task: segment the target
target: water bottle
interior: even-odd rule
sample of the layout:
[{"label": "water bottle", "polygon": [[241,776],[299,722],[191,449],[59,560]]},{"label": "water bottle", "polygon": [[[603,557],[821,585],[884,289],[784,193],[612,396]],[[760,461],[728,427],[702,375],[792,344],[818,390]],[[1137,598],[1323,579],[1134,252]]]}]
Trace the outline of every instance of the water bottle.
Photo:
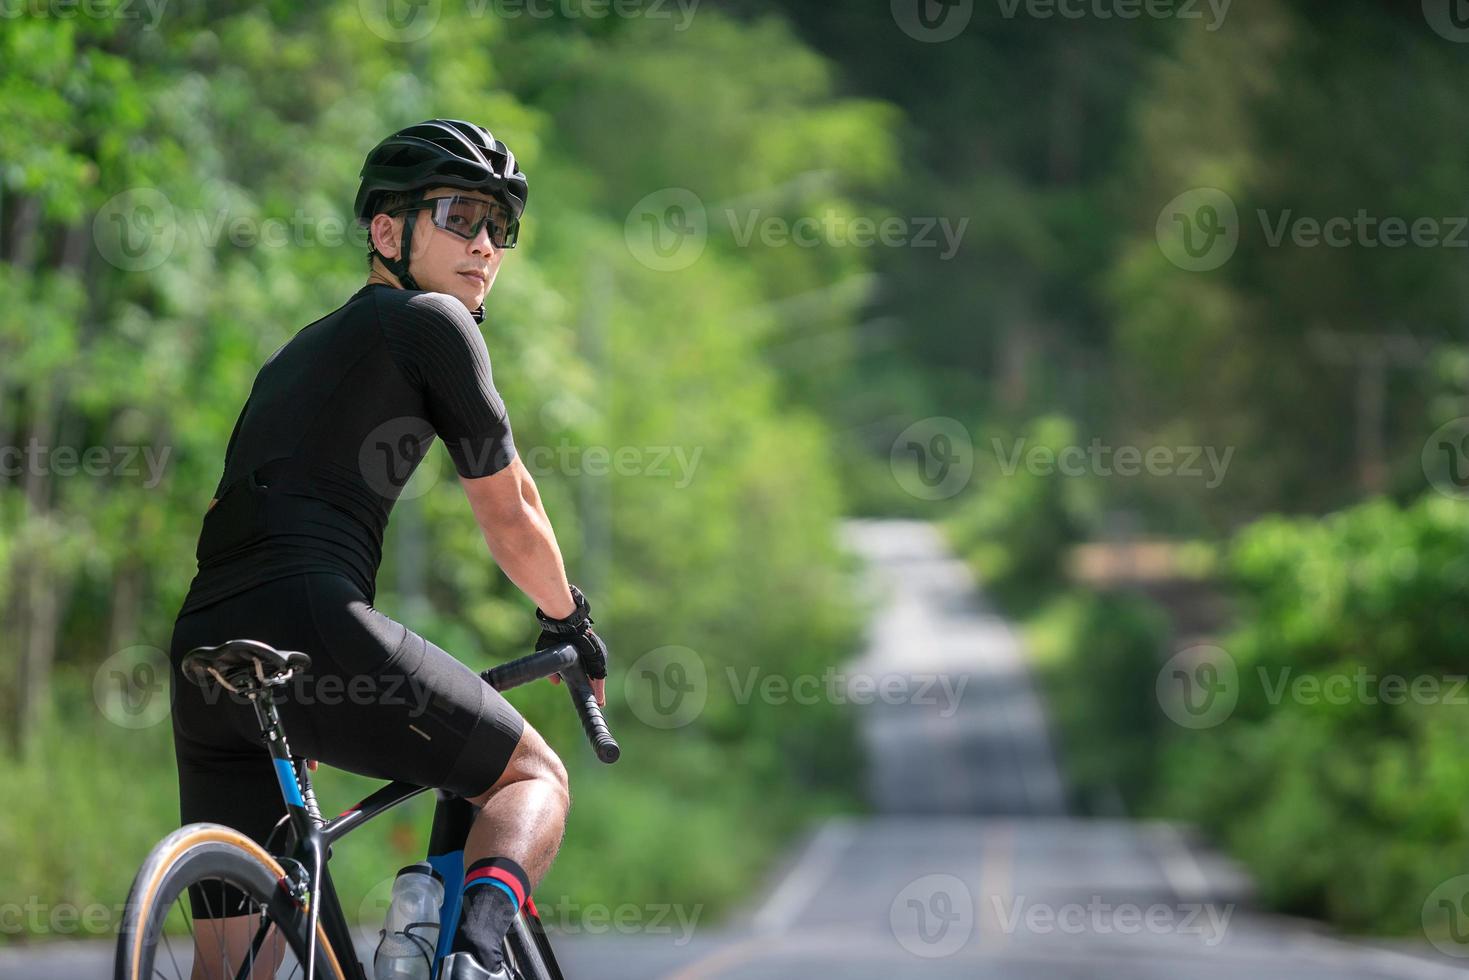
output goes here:
[{"label": "water bottle", "polygon": [[385,925],[374,958],[374,980],[430,980],[434,954],[440,929],[440,911],[444,898],[444,888],[440,877],[428,863],[417,863],[401,869],[395,879]]}]

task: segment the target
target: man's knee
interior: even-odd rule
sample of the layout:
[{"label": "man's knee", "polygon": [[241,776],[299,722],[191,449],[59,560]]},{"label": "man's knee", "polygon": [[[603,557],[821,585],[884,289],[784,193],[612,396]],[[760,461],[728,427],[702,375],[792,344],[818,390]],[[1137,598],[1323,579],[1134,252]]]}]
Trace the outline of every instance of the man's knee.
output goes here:
[{"label": "man's knee", "polygon": [[536,730],[527,724],[517,745],[503,773],[493,786],[485,793],[472,801],[481,806],[498,790],[514,783],[530,780],[542,781],[554,787],[569,801],[569,780],[564,764]]}]

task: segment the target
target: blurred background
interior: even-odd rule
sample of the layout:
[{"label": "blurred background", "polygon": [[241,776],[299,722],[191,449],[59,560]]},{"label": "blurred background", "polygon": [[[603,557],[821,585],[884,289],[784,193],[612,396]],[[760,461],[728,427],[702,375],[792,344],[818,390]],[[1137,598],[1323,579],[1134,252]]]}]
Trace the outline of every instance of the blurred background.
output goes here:
[{"label": "blurred background", "polygon": [[[520,157],[532,187],[520,246],[506,258],[483,328],[522,454],[541,485],[573,578],[592,598],[616,659],[608,706],[625,759],[596,765],[560,692],[544,684],[512,698],[569,763],[576,805],[541,908],[587,976],[615,945],[627,976],[1419,976],[1453,972],[1469,953],[1469,695],[1464,640],[1469,621],[1469,127],[1469,5],[1460,0],[913,0],[837,5],[753,0],[0,0],[0,945],[0,972],[67,975],[68,950],[106,949],[134,870],[177,817],[165,653],[231,426],[265,357],[364,282],[366,239],[349,212],[363,156],[388,132],[433,115],[482,122]],[[479,669],[529,651],[532,607],[492,565],[445,453],[434,450],[394,511],[376,605]],[[430,800],[371,824],[333,862],[346,905],[375,932],[392,872],[422,855]],[[323,771],[323,809],[353,802],[369,782]]]}]

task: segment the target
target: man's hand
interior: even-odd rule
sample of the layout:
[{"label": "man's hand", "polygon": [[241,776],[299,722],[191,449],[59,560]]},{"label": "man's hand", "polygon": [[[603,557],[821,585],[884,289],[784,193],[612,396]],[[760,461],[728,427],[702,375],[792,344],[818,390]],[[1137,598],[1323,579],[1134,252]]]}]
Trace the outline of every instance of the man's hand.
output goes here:
[{"label": "man's hand", "polygon": [[[570,642],[576,646],[581,657],[581,663],[588,676],[592,690],[599,706],[605,706],[605,679],[607,674],[608,650],[604,641],[589,627],[576,637],[542,631],[536,646],[537,651]],[[561,678],[558,673],[548,679],[554,684],[561,684]],[[593,664],[600,664],[600,675],[593,675]]]},{"label": "man's hand", "polygon": [[[588,601],[578,588],[573,585],[569,587],[575,610],[564,618],[551,618],[538,608],[535,615],[543,628],[535,647],[538,652],[568,642],[577,649],[581,665],[589,678],[593,692],[599,706],[605,706],[605,679],[607,675],[609,652],[605,643],[591,628],[593,622]],[[560,683],[559,675],[550,678],[553,683]]]}]

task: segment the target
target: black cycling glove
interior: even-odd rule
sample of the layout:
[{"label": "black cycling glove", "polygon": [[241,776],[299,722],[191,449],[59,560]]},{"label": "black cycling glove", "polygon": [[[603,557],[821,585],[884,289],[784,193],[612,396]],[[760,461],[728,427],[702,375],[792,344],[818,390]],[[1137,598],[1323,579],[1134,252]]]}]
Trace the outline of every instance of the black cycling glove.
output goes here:
[{"label": "black cycling glove", "polygon": [[590,679],[601,679],[607,677],[608,649],[605,643],[591,628],[593,623],[588,602],[583,593],[573,584],[570,589],[575,605],[574,612],[564,619],[553,619],[546,616],[538,607],[535,615],[543,630],[535,646],[538,651],[569,642],[575,646],[580,656],[581,665]]}]

